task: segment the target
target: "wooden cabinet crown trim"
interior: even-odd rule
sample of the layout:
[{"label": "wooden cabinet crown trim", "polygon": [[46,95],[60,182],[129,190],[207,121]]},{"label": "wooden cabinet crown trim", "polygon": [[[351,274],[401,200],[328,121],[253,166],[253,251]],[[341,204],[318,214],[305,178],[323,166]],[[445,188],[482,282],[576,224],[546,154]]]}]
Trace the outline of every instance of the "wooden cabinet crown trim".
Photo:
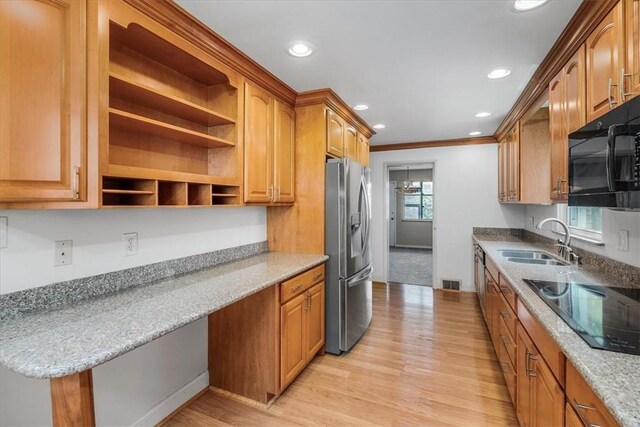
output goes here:
[{"label": "wooden cabinet crown trim", "polygon": [[330,88],[324,88],[315,90],[299,93],[295,102],[295,107],[300,107],[319,104],[325,104],[338,114],[358,131],[365,135],[368,139],[377,133],[358,115]]},{"label": "wooden cabinet crown trim", "polygon": [[584,42],[591,33],[620,0],[587,0],[582,3],[549,52],[546,56],[509,112],[496,131],[494,136],[499,140],[503,138],[524,114],[535,102],[542,93],[547,90],[550,82],[562,69]]},{"label": "wooden cabinet crown trim", "polygon": [[298,93],[248,56],[212,30],[174,2],[169,0],[124,0],[124,1],[171,30],[205,52],[270,92],[290,105],[294,106]]}]

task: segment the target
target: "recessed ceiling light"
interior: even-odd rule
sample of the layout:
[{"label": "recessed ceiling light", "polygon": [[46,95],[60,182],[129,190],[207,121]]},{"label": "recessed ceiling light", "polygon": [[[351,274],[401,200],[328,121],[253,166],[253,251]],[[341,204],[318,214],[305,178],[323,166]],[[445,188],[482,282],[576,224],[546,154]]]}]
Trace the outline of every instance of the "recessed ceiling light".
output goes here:
[{"label": "recessed ceiling light", "polygon": [[304,41],[293,41],[288,44],[288,50],[287,50],[289,54],[295,57],[305,57],[310,56],[313,52],[314,47],[311,43]]},{"label": "recessed ceiling light", "polygon": [[515,0],[513,7],[516,11],[528,11],[539,7],[546,3],[549,0]]},{"label": "recessed ceiling light", "polygon": [[499,68],[492,70],[487,76],[488,78],[493,79],[498,79],[503,78],[511,74],[511,70],[510,70],[506,68]]},{"label": "recessed ceiling light", "polygon": [[373,125],[373,128],[379,130],[386,128],[386,126],[387,125],[379,123],[381,124],[377,124]]},{"label": "recessed ceiling light", "polygon": [[482,118],[490,116],[493,113],[489,112],[480,112],[476,114],[475,113],[475,117]]},{"label": "recessed ceiling light", "polygon": [[364,104],[358,104],[354,106],[353,109],[359,111],[367,110],[369,107],[368,105]]},{"label": "recessed ceiling light", "polygon": [[473,131],[468,134],[470,136],[477,136],[482,134],[482,132],[478,131]]}]

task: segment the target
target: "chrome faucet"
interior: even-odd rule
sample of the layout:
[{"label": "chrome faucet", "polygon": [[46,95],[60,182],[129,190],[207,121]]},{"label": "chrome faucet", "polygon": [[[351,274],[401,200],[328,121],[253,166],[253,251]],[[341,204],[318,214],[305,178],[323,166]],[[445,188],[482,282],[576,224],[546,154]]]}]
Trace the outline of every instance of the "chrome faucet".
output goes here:
[{"label": "chrome faucet", "polygon": [[571,233],[569,228],[566,223],[556,218],[546,218],[538,223],[536,227],[538,229],[542,229],[543,225],[549,222],[555,222],[561,225],[564,231],[565,235],[563,241],[559,240],[556,246],[558,246],[558,253],[560,257],[566,261],[570,262],[574,261],[579,262],[580,257],[575,254],[570,246],[571,238]]}]

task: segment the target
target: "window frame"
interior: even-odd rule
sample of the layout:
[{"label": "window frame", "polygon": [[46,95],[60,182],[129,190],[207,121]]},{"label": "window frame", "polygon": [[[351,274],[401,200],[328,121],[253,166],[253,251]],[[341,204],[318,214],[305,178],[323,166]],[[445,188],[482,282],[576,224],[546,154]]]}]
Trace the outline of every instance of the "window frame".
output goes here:
[{"label": "window frame", "polygon": [[[566,223],[570,230],[573,238],[595,244],[600,246],[604,245],[602,230],[598,231],[569,225],[569,220],[568,216],[569,206],[566,204],[559,204],[557,207],[557,218]],[[554,224],[552,230],[558,234],[564,234],[564,232],[559,224]]]},{"label": "window frame", "polygon": [[[405,198],[407,195],[412,196],[420,196],[420,204],[418,205],[412,204],[408,206],[413,207],[418,207],[421,211],[423,204],[423,198],[426,196],[431,197],[433,207],[433,180],[429,181],[425,180],[426,181],[412,181],[412,183],[419,183],[420,193],[408,194],[402,193],[402,222],[433,222],[433,208],[432,211],[431,218],[406,218],[406,207]],[[432,189],[430,193],[423,193],[422,189],[423,187],[423,183],[431,183],[431,189]]]}]

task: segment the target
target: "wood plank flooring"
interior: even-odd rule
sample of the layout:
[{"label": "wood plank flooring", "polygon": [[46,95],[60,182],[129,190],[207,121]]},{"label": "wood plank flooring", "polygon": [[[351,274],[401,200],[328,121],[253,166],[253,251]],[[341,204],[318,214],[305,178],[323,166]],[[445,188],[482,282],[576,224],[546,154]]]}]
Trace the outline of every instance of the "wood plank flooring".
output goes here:
[{"label": "wood plank flooring", "polygon": [[420,286],[374,284],[373,299],[373,321],[366,334],[350,353],[339,357],[327,354],[316,358],[280,398],[268,409],[257,408],[209,391],[168,421],[167,426],[502,426],[517,425],[516,416],[478,305],[475,294],[442,291]]}]

